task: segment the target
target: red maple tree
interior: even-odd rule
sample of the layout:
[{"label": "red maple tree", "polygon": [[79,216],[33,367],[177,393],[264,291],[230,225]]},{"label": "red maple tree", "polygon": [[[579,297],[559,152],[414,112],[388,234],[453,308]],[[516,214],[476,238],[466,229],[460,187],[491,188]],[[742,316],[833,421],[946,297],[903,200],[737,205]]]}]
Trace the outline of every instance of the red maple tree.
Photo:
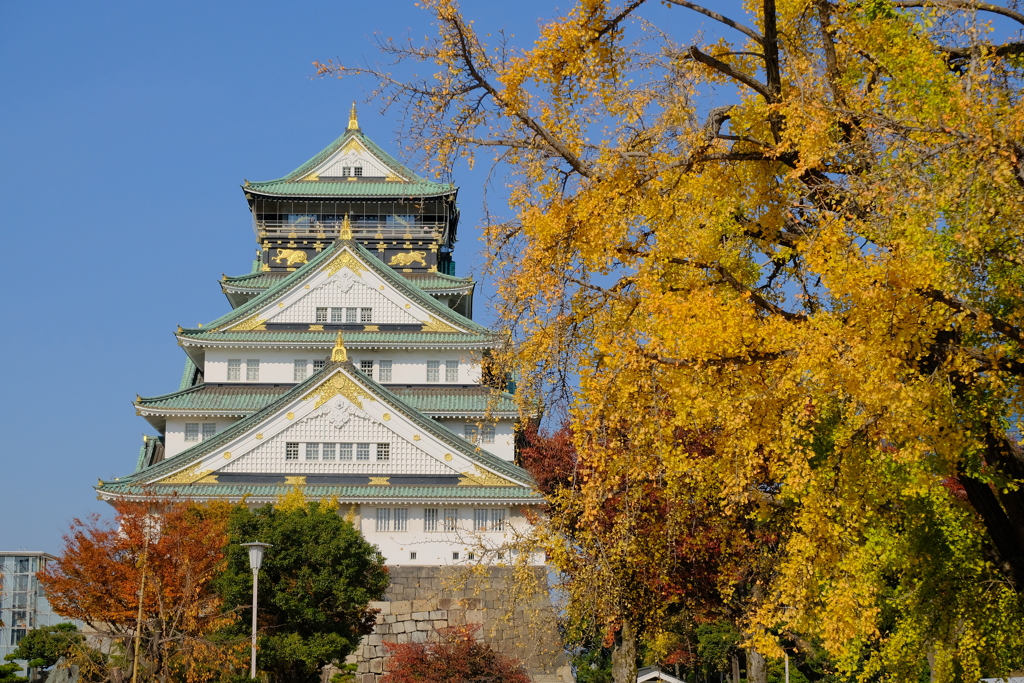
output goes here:
[{"label": "red maple tree", "polygon": [[477,637],[479,624],[438,629],[435,641],[424,643],[407,643],[401,644],[385,643],[385,647],[390,656],[382,683],[529,683],[530,679],[521,663],[515,659],[496,652],[490,645],[480,642]]}]

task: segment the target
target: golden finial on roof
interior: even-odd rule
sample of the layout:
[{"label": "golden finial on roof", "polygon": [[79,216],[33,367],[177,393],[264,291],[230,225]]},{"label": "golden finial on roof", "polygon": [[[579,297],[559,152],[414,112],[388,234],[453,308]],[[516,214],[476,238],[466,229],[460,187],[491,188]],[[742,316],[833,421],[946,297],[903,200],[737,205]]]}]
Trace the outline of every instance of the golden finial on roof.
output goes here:
[{"label": "golden finial on roof", "polygon": [[336,338],[336,342],[332,352],[331,360],[335,362],[348,361],[347,352],[344,345],[342,332],[339,330]]},{"label": "golden finial on roof", "polygon": [[340,231],[339,238],[343,240],[349,240],[353,238],[351,227],[350,217],[347,213],[344,217],[342,225]]},{"label": "golden finial on roof", "polygon": [[354,100],[351,107],[348,125],[348,130],[358,130],[359,128],[356,109],[356,104]]}]

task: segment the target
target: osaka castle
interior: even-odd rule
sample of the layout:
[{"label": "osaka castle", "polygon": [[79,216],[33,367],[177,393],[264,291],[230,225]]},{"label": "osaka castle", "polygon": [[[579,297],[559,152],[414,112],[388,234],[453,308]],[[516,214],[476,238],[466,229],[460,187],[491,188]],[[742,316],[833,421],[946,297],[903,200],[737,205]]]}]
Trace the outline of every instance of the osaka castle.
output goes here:
[{"label": "osaka castle", "polygon": [[456,276],[452,255],[459,219],[455,186],[427,181],[396,160],[361,132],[354,107],[345,134],[281,179],[243,184],[260,250],[249,274],[223,277],[219,285],[231,308],[221,317],[194,328],[177,327],[176,338],[184,354],[184,369],[177,391],[135,400],[136,411],[158,433],[145,437],[133,473],[96,485],[100,498],[110,501],[172,497],[267,504],[299,486],[309,500],[334,498],[355,514],[356,524],[392,565],[448,565],[467,561],[478,544],[497,548],[516,527],[525,526],[527,507],[541,504],[527,472],[516,465],[516,406],[512,396],[490,380],[484,370],[487,354],[499,344],[493,332],[473,321],[473,280]]}]

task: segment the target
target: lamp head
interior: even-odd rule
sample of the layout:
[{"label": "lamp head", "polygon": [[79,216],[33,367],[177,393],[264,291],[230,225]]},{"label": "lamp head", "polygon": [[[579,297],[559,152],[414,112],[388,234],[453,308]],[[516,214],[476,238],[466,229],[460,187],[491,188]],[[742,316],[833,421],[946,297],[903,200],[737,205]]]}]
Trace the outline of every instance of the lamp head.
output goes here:
[{"label": "lamp head", "polygon": [[271,547],[271,544],[269,544],[258,542],[242,543],[240,545],[248,548],[250,568],[254,571],[259,570],[261,565],[264,552],[266,548]]}]

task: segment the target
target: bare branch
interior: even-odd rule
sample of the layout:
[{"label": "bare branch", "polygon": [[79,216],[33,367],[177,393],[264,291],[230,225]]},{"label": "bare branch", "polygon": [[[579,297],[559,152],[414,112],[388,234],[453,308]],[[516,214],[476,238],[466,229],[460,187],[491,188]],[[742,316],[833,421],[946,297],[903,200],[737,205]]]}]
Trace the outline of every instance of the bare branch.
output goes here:
[{"label": "bare branch", "polygon": [[1024,346],[1024,335],[1020,329],[992,315],[935,288],[917,289],[919,294],[931,300],[942,304],[955,311],[966,313],[969,318],[976,321],[988,319],[993,330],[1006,337]]},{"label": "bare branch", "polygon": [[771,352],[751,351],[742,355],[703,359],[679,359],[663,357],[652,353],[643,353],[644,356],[660,364],[676,367],[712,366],[716,367],[767,362],[777,360],[793,353],[792,351]]},{"label": "bare branch", "polygon": [[764,45],[764,37],[752,29],[726,17],[695,3],[684,0],[667,0],[669,3],[684,7],[700,13],[743,33],[760,44]]},{"label": "bare branch", "polygon": [[719,274],[726,283],[739,293],[747,295],[756,306],[772,314],[777,315],[794,322],[803,322],[807,320],[807,316],[786,310],[769,301],[752,289],[741,282],[723,266],[717,263],[706,263],[678,258],[669,258],[668,262],[705,269],[713,270]]},{"label": "bare branch", "polygon": [[892,0],[892,6],[900,8],[914,8],[937,7],[953,10],[975,10],[995,13],[1012,19],[1024,25],[1024,14],[1008,8],[984,2],[979,2],[975,0]]},{"label": "bare branch", "polygon": [[760,94],[771,104],[777,103],[777,97],[769,90],[767,86],[753,78],[736,70],[730,65],[702,52],[694,46],[690,46],[689,55],[695,60],[751,88]]}]

